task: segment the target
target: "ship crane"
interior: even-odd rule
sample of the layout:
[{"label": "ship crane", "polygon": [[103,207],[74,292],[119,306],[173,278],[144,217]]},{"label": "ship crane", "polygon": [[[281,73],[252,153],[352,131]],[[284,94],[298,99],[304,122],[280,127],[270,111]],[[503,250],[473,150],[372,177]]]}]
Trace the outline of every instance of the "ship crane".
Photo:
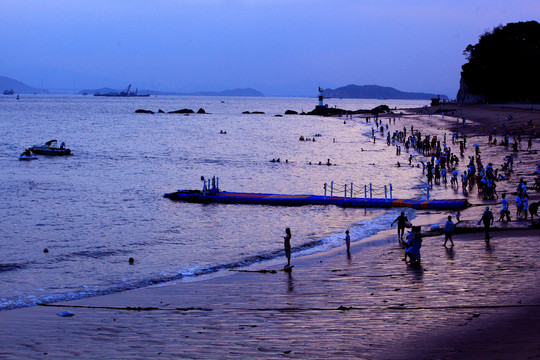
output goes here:
[{"label": "ship crane", "polygon": [[129,96],[130,94],[130,90],[132,85],[130,83],[125,93],[126,96]]}]

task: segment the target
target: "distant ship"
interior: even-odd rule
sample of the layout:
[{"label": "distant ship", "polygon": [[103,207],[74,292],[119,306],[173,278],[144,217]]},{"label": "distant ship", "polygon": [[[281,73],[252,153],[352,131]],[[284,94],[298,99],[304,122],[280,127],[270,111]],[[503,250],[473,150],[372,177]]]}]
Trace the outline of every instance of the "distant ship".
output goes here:
[{"label": "distant ship", "polygon": [[12,95],[14,94],[14,90],[12,89],[8,90],[4,90],[3,92],[3,95]]},{"label": "distant ship", "polygon": [[97,93],[94,94],[94,96],[117,97],[148,97],[151,95],[149,94],[138,94],[138,90],[137,88],[135,92],[130,92],[131,87],[132,85],[130,84],[127,89],[126,91],[123,91],[119,93],[111,92],[103,94]]}]

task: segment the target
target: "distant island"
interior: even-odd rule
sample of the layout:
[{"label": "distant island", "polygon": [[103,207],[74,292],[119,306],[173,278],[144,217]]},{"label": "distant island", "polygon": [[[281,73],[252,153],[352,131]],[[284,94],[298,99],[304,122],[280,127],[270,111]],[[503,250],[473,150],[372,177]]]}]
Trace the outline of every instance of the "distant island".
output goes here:
[{"label": "distant island", "polygon": [[441,100],[449,100],[446,95],[424,93],[408,92],[404,92],[391,87],[386,87],[375,85],[364,85],[362,86],[353,84],[333,89],[324,89],[323,94],[324,98],[343,98],[366,99],[392,99],[415,100],[429,100],[433,98],[437,98],[439,95]]},{"label": "distant island", "polygon": [[[50,93],[46,90],[37,88],[29,86],[21,82],[11,78],[3,76],[0,76],[0,88],[3,92],[7,90],[9,94],[43,94]],[[13,92],[10,91],[13,90]]]},{"label": "distant island", "polygon": [[[169,92],[150,90],[146,89],[140,90],[137,89],[136,91],[139,96],[158,95],[168,95],[191,96],[231,96],[254,97],[265,97],[262,93],[257,90],[250,88],[238,88],[240,89],[235,89],[213,92],[208,91],[204,92],[191,92],[187,93],[181,92]],[[101,88],[99,89],[90,89],[82,90],[77,93],[82,94],[92,95],[95,94],[119,94],[126,90],[120,90],[109,88]]]}]

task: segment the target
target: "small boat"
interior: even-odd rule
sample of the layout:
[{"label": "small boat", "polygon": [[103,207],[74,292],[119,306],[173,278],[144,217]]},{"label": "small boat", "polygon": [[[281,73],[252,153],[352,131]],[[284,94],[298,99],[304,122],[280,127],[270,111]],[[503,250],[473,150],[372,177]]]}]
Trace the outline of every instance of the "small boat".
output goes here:
[{"label": "small boat", "polygon": [[35,145],[32,147],[30,149],[32,153],[40,155],[59,156],[71,155],[71,150],[66,148],[63,141],[59,147],[57,140],[51,140],[42,145]]},{"label": "small boat", "polygon": [[29,148],[24,151],[24,152],[20,154],[19,159],[19,160],[26,161],[38,159],[38,157],[32,154],[31,150]]}]

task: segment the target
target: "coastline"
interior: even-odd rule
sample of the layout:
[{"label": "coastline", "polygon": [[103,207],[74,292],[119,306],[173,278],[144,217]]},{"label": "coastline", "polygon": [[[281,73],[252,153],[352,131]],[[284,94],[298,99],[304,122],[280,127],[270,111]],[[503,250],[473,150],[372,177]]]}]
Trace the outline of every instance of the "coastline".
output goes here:
[{"label": "coastline", "polygon": [[[258,357],[269,358],[297,357],[304,358],[342,357],[393,358],[476,358],[480,357],[505,358],[517,354],[519,358],[539,354],[538,325],[532,319],[540,319],[537,241],[540,237],[539,230],[504,230],[493,234],[491,246],[487,248],[480,234],[455,234],[456,248],[449,250],[442,247],[443,236],[426,237],[422,250],[423,265],[421,270],[411,269],[402,262],[402,251],[395,238],[395,229],[390,229],[371,237],[387,244],[368,248],[352,243],[352,257],[346,257],[343,247],[293,260],[295,267],[292,273],[236,273],[229,276],[195,282],[162,285],[115,294],[61,303],[56,306],[39,306],[0,312],[1,338],[0,356],[8,357],[41,358],[45,355],[59,358],[76,356],[86,358],[106,357],[223,358]],[[482,135],[487,140],[487,122],[475,118],[476,125],[466,125],[464,131]],[[442,214],[420,212],[415,222],[427,224],[441,221]],[[477,221],[482,207],[472,207],[463,212],[462,219]],[[482,146],[488,158],[498,156],[501,149]],[[511,193],[517,184],[514,180],[501,183],[501,189]],[[55,314],[67,310],[76,316],[63,318]],[[534,161],[522,153],[527,166]],[[538,201],[538,193],[531,192],[531,199]],[[482,343],[477,340],[477,334],[484,334]],[[450,120],[447,127],[456,126]]]}]

